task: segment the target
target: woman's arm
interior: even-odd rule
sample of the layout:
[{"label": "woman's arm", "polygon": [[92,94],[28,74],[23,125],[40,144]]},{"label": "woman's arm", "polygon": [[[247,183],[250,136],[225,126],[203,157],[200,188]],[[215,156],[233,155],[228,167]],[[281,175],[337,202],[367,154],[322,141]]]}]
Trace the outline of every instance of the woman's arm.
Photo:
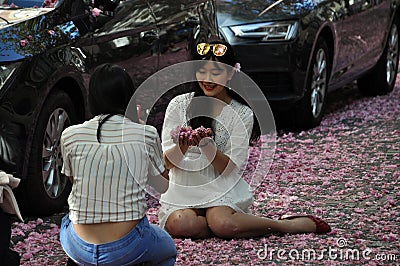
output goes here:
[{"label": "woman's arm", "polygon": [[240,168],[247,158],[248,146],[249,140],[253,125],[253,114],[250,108],[245,108],[245,112],[241,112],[240,116],[234,109],[230,114],[237,117],[233,120],[237,122],[232,127],[232,131],[229,132],[230,144],[228,150],[224,153],[218,150],[214,141],[209,137],[202,139],[198,145],[203,154],[205,154],[207,158],[218,172],[222,175],[229,175],[236,167],[236,169]]},{"label": "woman's arm", "polygon": [[165,165],[167,169],[171,169],[179,165],[182,160],[184,155],[187,151],[190,146],[198,146],[202,152],[207,158],[211,163],[216,170],[221,174],[226,175],[230,174],[232,170],[236,167],[235,163],[226,155],[218,150],[217,149],[214,141],[210,137],[206,137],[197,135],[192,135],[193,139],[189,140],[187,135],[183,136],[180,136],[179,143],[170,149],[164,152],[164,157]]},{"label": "woman's arm", "polygon": [[167,180],[169,180],[169,173],[168,169],[165,169],[161,174],[161,176],[165,178]]},{"label": "woman's arm", "polygon": [[163,155],[165,163],[165,167],[168,169],[172,169],[172,168],[177,166],[182,160],[184,155],[187,151],[191,143],[189,142],[187,134],[179,137],[179,142],[171,148],[165,152],[164,153]]},{"label": "woman's arm", "polygon": [[159,175],[153,176],[149,176],[148,182],[148,186],[149,185],[154,188],[154,189],[160,193],[164,193],[167,191],[169,184],[168,180],[169,182],[168,170],[166,169]]},{"label": "woman's arm", "polygon": [[207,137],[202,139],[198,145],[201,151],[207,158],[211,163],[216,170],[222,175],[229,175],[236,166],[234,162],[226,155],[217,149],[215,143],[211,138]]}]

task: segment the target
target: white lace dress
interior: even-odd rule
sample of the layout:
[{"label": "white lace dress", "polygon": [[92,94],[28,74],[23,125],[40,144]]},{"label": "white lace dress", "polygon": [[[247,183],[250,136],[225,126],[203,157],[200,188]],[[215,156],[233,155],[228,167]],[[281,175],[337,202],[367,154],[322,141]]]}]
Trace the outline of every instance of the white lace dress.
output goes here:
[{"label": "white lace dress", "polygon": [[[253,195],[249,185],[241,176],[240,168],[247,160],[247,154],[249,139],[253,124],[253,113],[250,108],[232,99],[230,104],[223,107],[221,113],[214,119],[217,121],[215,127],[215,141],[218,150],[225,154],[234,162],[237,167],[231,173],[220,175],[201,152],[199,148],[191,146],[186,153],[179,167],[172,168],[169,173],[170,180],[168,190],[162,195],[160,200],[161,204],[159,215],[159,222],[161,227],[164,227],[168,216],[173,212],[180,209],[191,208],[206,208],[216,206],[228,206],[238,212],[250,213],[249,207],[253,201]],[[176,145],[172,140],[170,132],[178,126],[187,126],[187,119],[186,110],[193,97],[193,93],[187,93],[176,97],[172,99],[167,108],[162,133],[162,147],[164,152]]]}]

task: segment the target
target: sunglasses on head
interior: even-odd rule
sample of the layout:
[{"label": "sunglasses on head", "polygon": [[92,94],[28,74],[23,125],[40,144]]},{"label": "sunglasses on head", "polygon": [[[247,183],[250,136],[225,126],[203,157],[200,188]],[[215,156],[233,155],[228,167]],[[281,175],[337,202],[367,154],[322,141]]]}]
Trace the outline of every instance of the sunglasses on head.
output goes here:
[{"label": "sunglasses on head", "polygon": [[197,53],[200,55],[206,55],[211,49],[212,47],[212,51],[215,56],[223,56],[226,52],[228,47],[223,44],[212,44],[204,43],[200,43],[198,44],[197,45]]}]

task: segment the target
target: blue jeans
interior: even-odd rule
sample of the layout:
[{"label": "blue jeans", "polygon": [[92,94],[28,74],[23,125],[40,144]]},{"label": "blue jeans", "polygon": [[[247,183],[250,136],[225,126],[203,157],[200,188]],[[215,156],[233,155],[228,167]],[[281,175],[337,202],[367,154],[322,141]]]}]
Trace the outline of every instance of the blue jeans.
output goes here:
[{"label": "blue jeans", "polygon": [[152,265],[174,265],[177,253],[175,245],[172,239],[168,233],[159,227],[154,225],[150,225],[145,215],[130,233],[118,240],[109,243],[101,244],[94,244],[88,243],[81,239],[75,232],[71,222],[67,213],[62,220],[60,231],[60,241],[63,248],[67,255],[76,263],[80,265],[101,265],[114,266],[133,265],[142,263]]}]

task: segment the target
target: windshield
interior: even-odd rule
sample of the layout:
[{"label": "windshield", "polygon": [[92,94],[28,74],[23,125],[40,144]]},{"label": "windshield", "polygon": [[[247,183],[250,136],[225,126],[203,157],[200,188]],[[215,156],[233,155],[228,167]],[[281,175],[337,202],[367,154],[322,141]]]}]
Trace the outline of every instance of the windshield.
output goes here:
[{"label": "windshield", "polygon": [[0,0],[0,9],[30,8],[54,8],[59,0]]}]

